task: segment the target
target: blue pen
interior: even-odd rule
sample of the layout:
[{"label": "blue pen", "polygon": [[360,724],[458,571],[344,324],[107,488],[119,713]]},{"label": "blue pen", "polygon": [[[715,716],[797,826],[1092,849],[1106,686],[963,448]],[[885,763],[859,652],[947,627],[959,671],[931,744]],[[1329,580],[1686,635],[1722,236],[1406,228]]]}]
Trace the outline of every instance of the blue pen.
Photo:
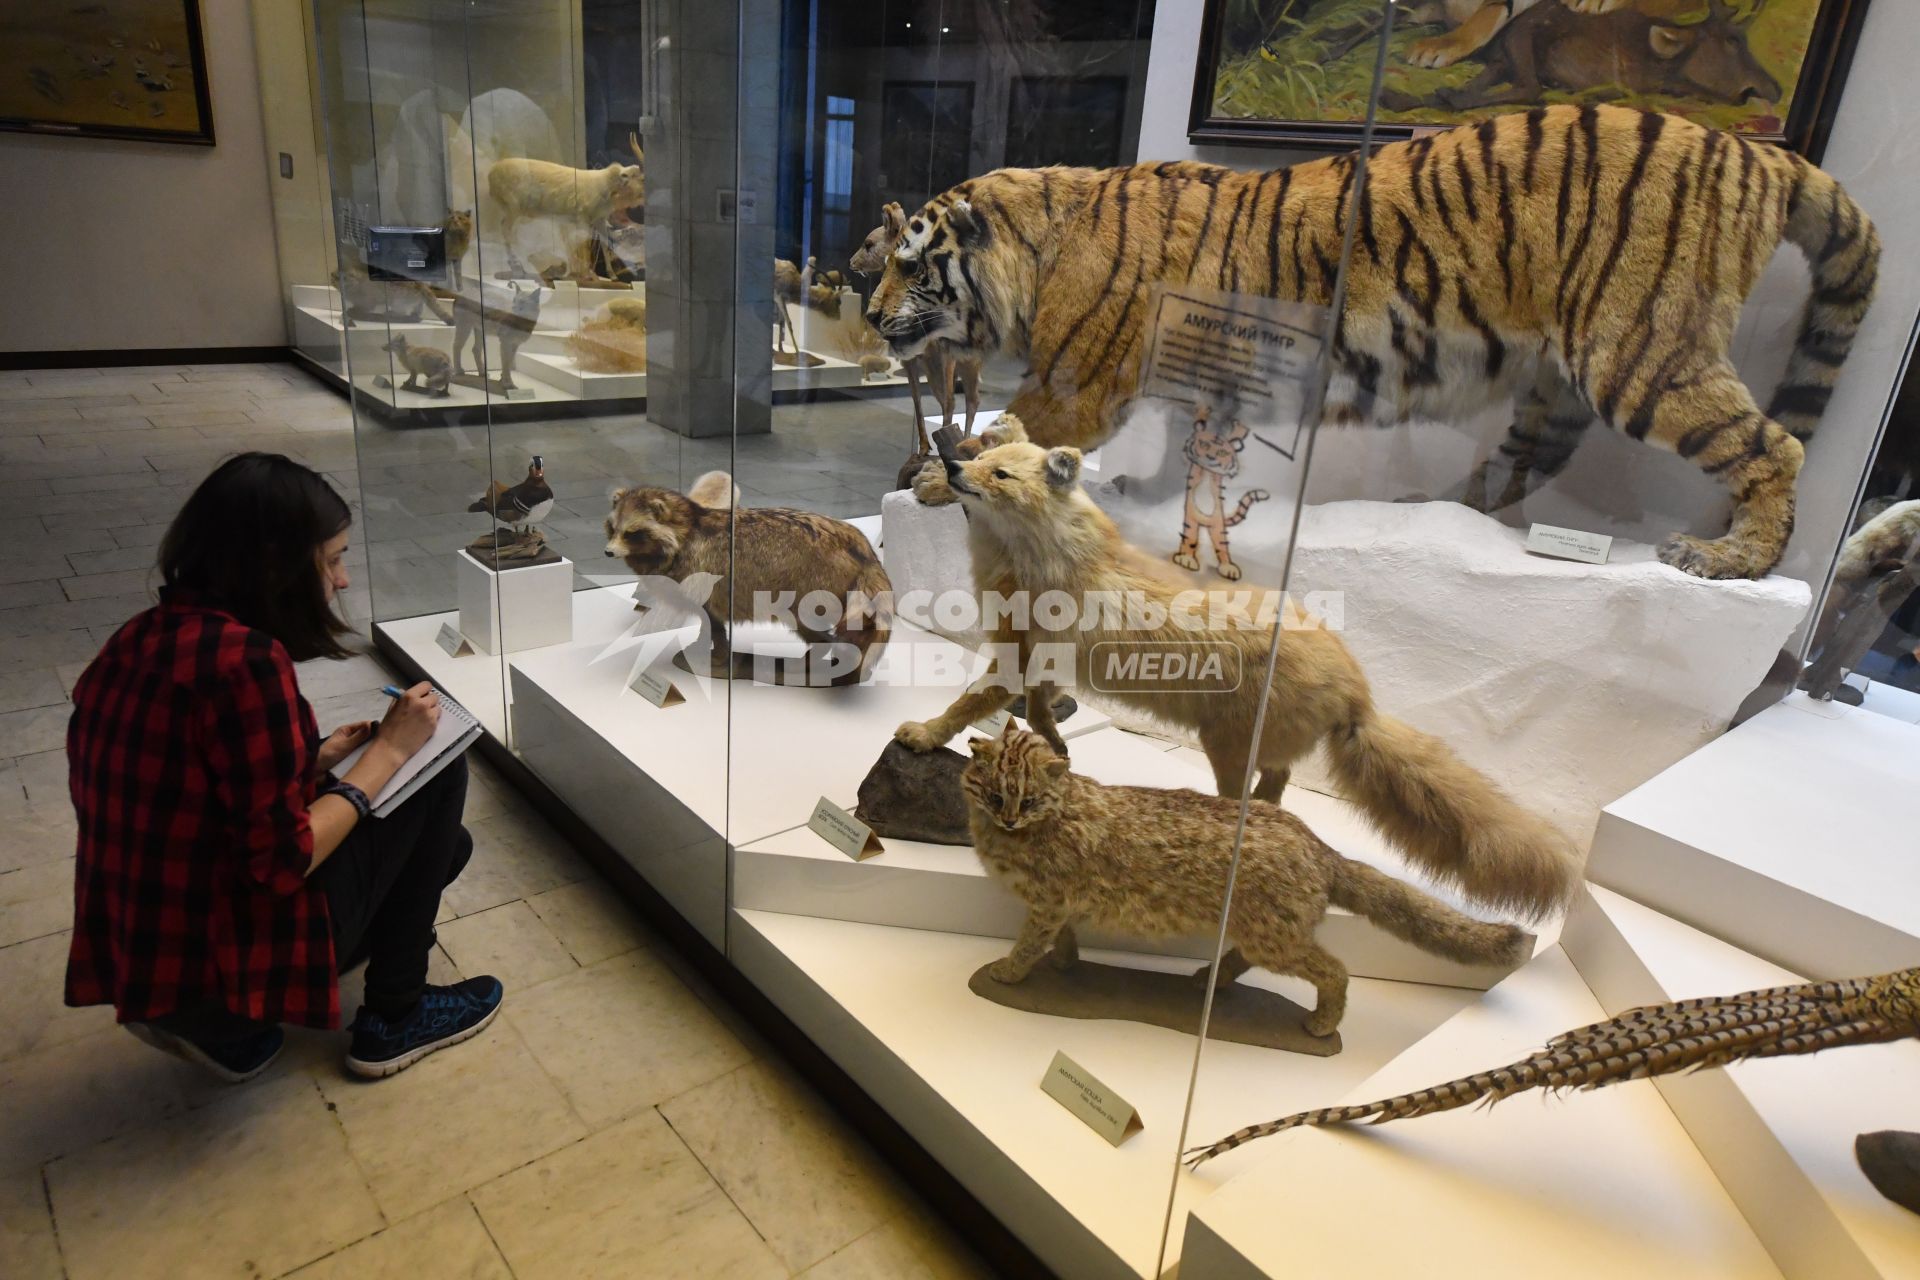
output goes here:
[{"label": "blue pen", "polygon": [[384,695],[397,699],[405,696],[405,691],[390,685],[382,687],[381,691]]}]

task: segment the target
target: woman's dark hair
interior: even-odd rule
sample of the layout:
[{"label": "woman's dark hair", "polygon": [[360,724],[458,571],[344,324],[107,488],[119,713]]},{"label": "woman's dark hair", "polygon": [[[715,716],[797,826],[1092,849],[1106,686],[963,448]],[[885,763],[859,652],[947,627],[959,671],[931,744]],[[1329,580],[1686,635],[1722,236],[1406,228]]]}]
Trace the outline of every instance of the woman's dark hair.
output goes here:
[{"label": "woman's dark hair", "polygon": [[190,592],[279,640],[295,661],[349,655],[339,640],[353,630],[328,604],[317,556],[321,546],[347,528],[352,518],[347,504],[319,473],[282,455],[249,451],[224,462],[199,485],[169,527],[159,546],[159,566],[165,586]]}]

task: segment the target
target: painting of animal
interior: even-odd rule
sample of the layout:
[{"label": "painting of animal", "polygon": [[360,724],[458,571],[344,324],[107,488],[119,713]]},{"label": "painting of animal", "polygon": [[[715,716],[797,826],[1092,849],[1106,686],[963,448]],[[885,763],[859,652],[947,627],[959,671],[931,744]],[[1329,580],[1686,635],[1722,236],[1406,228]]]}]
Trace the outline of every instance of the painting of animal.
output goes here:
[{"label": "painting of animal", "polygon": [[[1683,116],[1700,124],[1786,145],[1818,163],[1866,6],[1853,0],[1421,0],[1395,7],[1382,66],[1376,139],[1407,140],[1421,127],[1472,123],[1491,110],[1606,101]],[[1196,142],[1356,144],[1367,113],[1387,6],[1375,0],[1206,0],[1201,54],[1189,122],[1189,138]]]},{"label": "painting of animal", "polygon": [[84,137],[214,145],[213,122],[200,0],[92,0],[88,3],[0,4],[0,129]]},{"label": "painting of animal", "polygon": [[[1009,407],[1038,444],[1093,448],[1110,436],[1138,395],[1153,288],[1165,281],[1329,306],[1350,204],[1357,227],[1324,412],[1331,423],[1449,420],[1514,401],[1515,419],[1504,444],[1451,496],[1487,512],[1507,507],[1560,472],[1594,417],[1630,438],[1674,454],[1724,485],[1734,504],[1729,533],[1713,540],[1677,533],[1659,549],[1662,561],[1702,578],[1762,577],[1779,561],[1792,528],[1796,481],[1805,451],[1876,289],[1880,242],[1868,217],[1831,177],[1793,153],[1666,115],[1594,105],[1537,108],[1380,149],[1358,199],[1350,154],[1259,173],[1179,161],[1114,169],[1001,170],[948,190],[915,213],[869,304],[868,319],[903,360],[937,343],[1009,356],[1031,370]],[[1735,322],[1762,269],[1783,239],[1805,254],[1814,278],[1794,346],[1764,412],[1728,358]]]}]

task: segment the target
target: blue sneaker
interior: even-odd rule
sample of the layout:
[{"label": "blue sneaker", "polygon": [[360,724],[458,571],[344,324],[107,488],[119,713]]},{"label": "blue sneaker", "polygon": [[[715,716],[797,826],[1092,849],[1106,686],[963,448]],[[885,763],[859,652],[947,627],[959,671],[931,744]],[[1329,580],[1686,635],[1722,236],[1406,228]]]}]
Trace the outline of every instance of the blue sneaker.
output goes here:
[{"label": "blue sneaker", "polygon": [[496,1017],[504,994],[502,984],[492,976],[479,976],[448,986],[428,986],[414,1010],[404,1017],[391,1022],[363,1004],[351,1025],[352,1040],[345,1064],[349,1071],[364,1078],[384,1078],[405,1069],[429,1054],[477,1035]]},{"label": "blue sneaker", "polygon": [[228,1084],[240,1084],[251,1080],[269,1067],[284,1047],[285,1034],[279,1025],[268,1026],[236,1040],[199,1042],[146,1022],[130,1022],[125,1025],[129,1032],[146,1044],[198,1065]]}]

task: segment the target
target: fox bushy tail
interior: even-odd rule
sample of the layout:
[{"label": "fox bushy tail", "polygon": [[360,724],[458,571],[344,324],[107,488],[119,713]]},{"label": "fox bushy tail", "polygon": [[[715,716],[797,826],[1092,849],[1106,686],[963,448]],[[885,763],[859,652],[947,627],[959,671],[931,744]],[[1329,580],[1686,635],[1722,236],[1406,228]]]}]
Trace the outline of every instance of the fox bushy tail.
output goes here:
[{"label": "fox bushy tail", "polygon": [[1474,901],[1530,918],[1544,917],[1563,907],[1580,881],[1581,861],[1569,841],[1544,820],[1524,810],[1436,738],[1369,710],[1327,736],[1328,755],[1343,792],[1422,870],[1440,882],[1453,884]]},{"label": "fox bushy tail", "polygon": [[1812,437],[1876,290],[1881,247],[1877,232],[1865,213],[1828,174],[1801,160],[1801,180],[1789,208],[1784,237],[1806,254],[1813,282],[1793,351],[1766,413],[1801,442]]},{"label": "fox bushy tail", "polygon": [[1434,955],[1465,964],[1516,964],[1526,958],[1533,937],[1515,925],[1486,923],[1464,915],[1413,886],[1365,864],[1336,855],[1329,897],[1334,904],[1358,913],[1390,933]]}]

